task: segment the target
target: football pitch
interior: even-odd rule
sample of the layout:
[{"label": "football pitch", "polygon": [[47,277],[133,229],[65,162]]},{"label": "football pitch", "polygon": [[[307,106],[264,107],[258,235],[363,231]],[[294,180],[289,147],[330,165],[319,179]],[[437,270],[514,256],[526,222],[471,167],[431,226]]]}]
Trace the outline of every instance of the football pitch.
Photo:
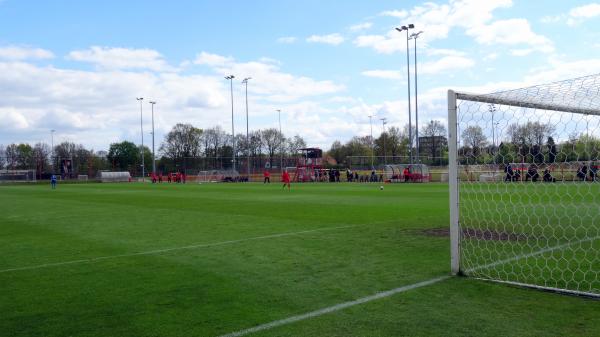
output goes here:
[{"label": "football pitch", "polygon": [[[514,287],[462,277],[449,277],[449,238],[442,233],[448,226],[448,186],[444,184],[388,184],[383,191],[375,184],[294,184],[291,191],[283,190],[280,184],[87,184],[59,185],[56,191],[45,185],[0,186],[0,336],[464,336],[597,336],[600,329],[600,301]],[[595,269],[599,261],[590,261]]]}]

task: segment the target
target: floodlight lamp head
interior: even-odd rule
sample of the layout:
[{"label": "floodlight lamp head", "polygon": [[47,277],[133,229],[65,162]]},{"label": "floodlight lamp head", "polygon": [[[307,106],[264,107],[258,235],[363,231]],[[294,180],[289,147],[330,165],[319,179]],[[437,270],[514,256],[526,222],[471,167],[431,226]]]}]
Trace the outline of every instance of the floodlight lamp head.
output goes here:
[{"label": "floodlight lamp head", "polygon": [[152,105],[156,104],[156,101],[149,101],[149,104],[153,104]]},{"label": "floodlight lamp head", "polygon": [[143,100],[143,97],[135,98],[139,101]]},{"label": "floodlight lamp head", "polygon": [[414,24],[410,24],[409,23],[408,28],[411,29],[415,28]]}]

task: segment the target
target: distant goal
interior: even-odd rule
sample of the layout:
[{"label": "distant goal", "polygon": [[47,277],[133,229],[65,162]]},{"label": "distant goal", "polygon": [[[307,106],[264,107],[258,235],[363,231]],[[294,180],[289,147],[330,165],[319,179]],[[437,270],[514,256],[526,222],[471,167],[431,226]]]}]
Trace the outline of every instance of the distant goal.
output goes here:
[{"label": "distant goal", "polygon": [[229,182],[237,182],[248,181],[248,178],[240,176],[239,172],[235,170],[209,170],[207,171],[199,171],[196,176],[196,180],[199,184],[206,183]]},{"label": "distant goal", "polygon": [[36,172],[35,170],[0,170],[0,183],[23,182],[37,182]]},{"label": "distant goal", "polygon": [[600,179],[597,175],[600,167],[600,74],[553,83],[488,94],[473,94],[448,91],[451,265],[453,273],[487,280],[600,298]]}]

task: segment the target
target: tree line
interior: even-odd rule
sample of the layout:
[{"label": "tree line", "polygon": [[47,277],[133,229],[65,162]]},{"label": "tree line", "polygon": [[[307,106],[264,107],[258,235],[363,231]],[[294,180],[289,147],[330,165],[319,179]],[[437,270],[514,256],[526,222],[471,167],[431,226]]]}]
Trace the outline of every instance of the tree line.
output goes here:
[{"label": "tree line", "polygon": [[[388,163],[392,163],[395,157],[398,163],[405,162],[410,155],[410,150],[409,128],[406,124],[402,129],[394,126],[390,127],[380,134],[377,138],[371,139],[371,136],[355,136],[343,144],[338,140],[334,141],[327,153],[339,164],[348,166],[353,164],[351,161],[353,157],[360,157],[366,159],[372,156],[377,157],[375,164],[383,164],[382,158],[389,157]],[[447,140],[446,136],[447,132],[446,127],[440,122],[435,120],[431,120],[421,127],[419,137],[421,145],[419,149],[419,155],[422,163],[438,163],[447,161]],[[416,156],[416,129],[413,125],[412,129],[413,145],[413,156]]]},{"label": "tree line", "polygon": [[495,139],[490,142],[480,125],[471,125],[464,129],[461,134],[462,145],[459,147],[460,157],[463,163],[483,164],[488,163],[501,163],[505,164],[514,163],[549,163],[579,161],[592,161],[600,159],[600,139],[588,134],[570,134],[568,139],[560,143],[555,143],[555,127],[549,123],[531,122],[525,123],[511,123],[506,129],[506,137],[496,145]]},{"label": "tree line", "polygon": [[[100,170],[117,170],[138,173],[141,167],[141,155],[143,150],[146,173],[152,169],[152,150],[147,146],[141,147],[130,141],[122,141],[110,144],[108,151],[97,151],[86,149],[83,145],[70,142],[63,142],[55,146],[53,152],[50,145],[41,142],[31,145],[24,143],[5,146],[0,145],[0,169],[21,170],[35,169],[39,175],[57,172],[61,161],[66,159],[71,160],[74,172],[81,174],[94,174]],[[233,138],[219,126],[206,129],[201,129],[189,124],[178,123],[168,132],[158,147],[156,155],[157,166],[166,172],[182,168],[181,163],[187,160],[191,166],[194,159],[204,159],[219,162],[222,168],[229,168],[234,153]],[[275,157],[295,155],[299,149],[307,147],[305,139],[298,135],[287,137],[274,127],[250,132],[248,136],[239,132],[235,137],[235,156],[244,159],[249,153],[252,158],[261,158],[273,165]]]},{"label": "tree line", "polygon": [[[461,131],[459,149],[461,160],[465,163],[544,163],[597,160],[600,156],[600,139],[586,134],[570,135],[568,139],[558,144],[554,139],[556,130],[550,123],[529,122],[509,124],[497,138],[490,140],[480,125],[470,125]],[[62,142],[53,148],[45,143],[0,145],[0,169],[22,170],[35,170],[40,175],[57,172],[62,159],[70,159],[75,173],[94,175],[100,170],[125,170],[136,174],[140,171],[142,150],[147,173],[152,169],[152,151],[147,146],[141,147],[129,140],[110,144],[108,151],[96,151],[72,142]],[[158,147],[156,159],[158,170],[168,172],[187,167],[199,166],[199,159],[205,167],[230,168],[234,149],[231,135],[218,126],[202,130],[190,124],[178,123],[168,132]],[[382,158],[387,156],[389,164],[394,156],[405,163],[409,155],[408,125],[401,128],[391,127],[374,139],[369,136],[355,136],[346,142],[334,141],[326,154],[341,166],[352,166],[348,158],[357,157],[368,158],[372,155],[379,159],[375,164],[382,164]],[[235,154],[240,163],[249,154],[254,160],[258,160],[257,168],[263,167],[267,162],[272,166],[278,164],[278,157],[294,157],[299,149],[307,146],[306,141],[299,135],[287,137],[274,128],[250,131],[248,138],[240,132],[235,137]],[[421,162],[437,165],[447,165],[447,129],[440,121],[431,120],[421,127],[419,135]],[[413,126],[413,154],[416,146],[416,130]]]}]

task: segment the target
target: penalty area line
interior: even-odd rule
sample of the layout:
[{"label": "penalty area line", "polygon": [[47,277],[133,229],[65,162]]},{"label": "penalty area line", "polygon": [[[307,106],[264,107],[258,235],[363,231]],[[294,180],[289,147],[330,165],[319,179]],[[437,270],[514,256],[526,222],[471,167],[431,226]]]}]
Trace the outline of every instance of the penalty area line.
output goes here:
[{"label": "penalty area line", "polygon": [[12,268],[0,270],[0,273],[5,273],[18,271],[38,269],[51,267],[85,263],[91,263],[105,260],[130,257],[165,253],[174,251],[214,247],[251,241],[292,236],[323,231],[342,229],[364,226],[364,224],[357,224],[355,225],[348,225],[333,227],[318,228],[316,229],[293,232],[289,232],[253,237],[241,239],[210,243],[197,244],[170,248],[161,249],[132,253],[105,256],[67,261]]},{"label": "penalty area line", "polygon": [[220,337],[237,337],[246,335],[261,331],[268,330],[281,326],[320,316],[333,312],[342,310],[346,308],[373,301],[379,299],[389,297],[396,294],[423,287],[431,285],[450,278],[452,276],[443,276],[404,286],[365,297],[355,300],[342,303],[336,305],[305,313],[259,325],[254,327],[234,332],[219,336]]}]

